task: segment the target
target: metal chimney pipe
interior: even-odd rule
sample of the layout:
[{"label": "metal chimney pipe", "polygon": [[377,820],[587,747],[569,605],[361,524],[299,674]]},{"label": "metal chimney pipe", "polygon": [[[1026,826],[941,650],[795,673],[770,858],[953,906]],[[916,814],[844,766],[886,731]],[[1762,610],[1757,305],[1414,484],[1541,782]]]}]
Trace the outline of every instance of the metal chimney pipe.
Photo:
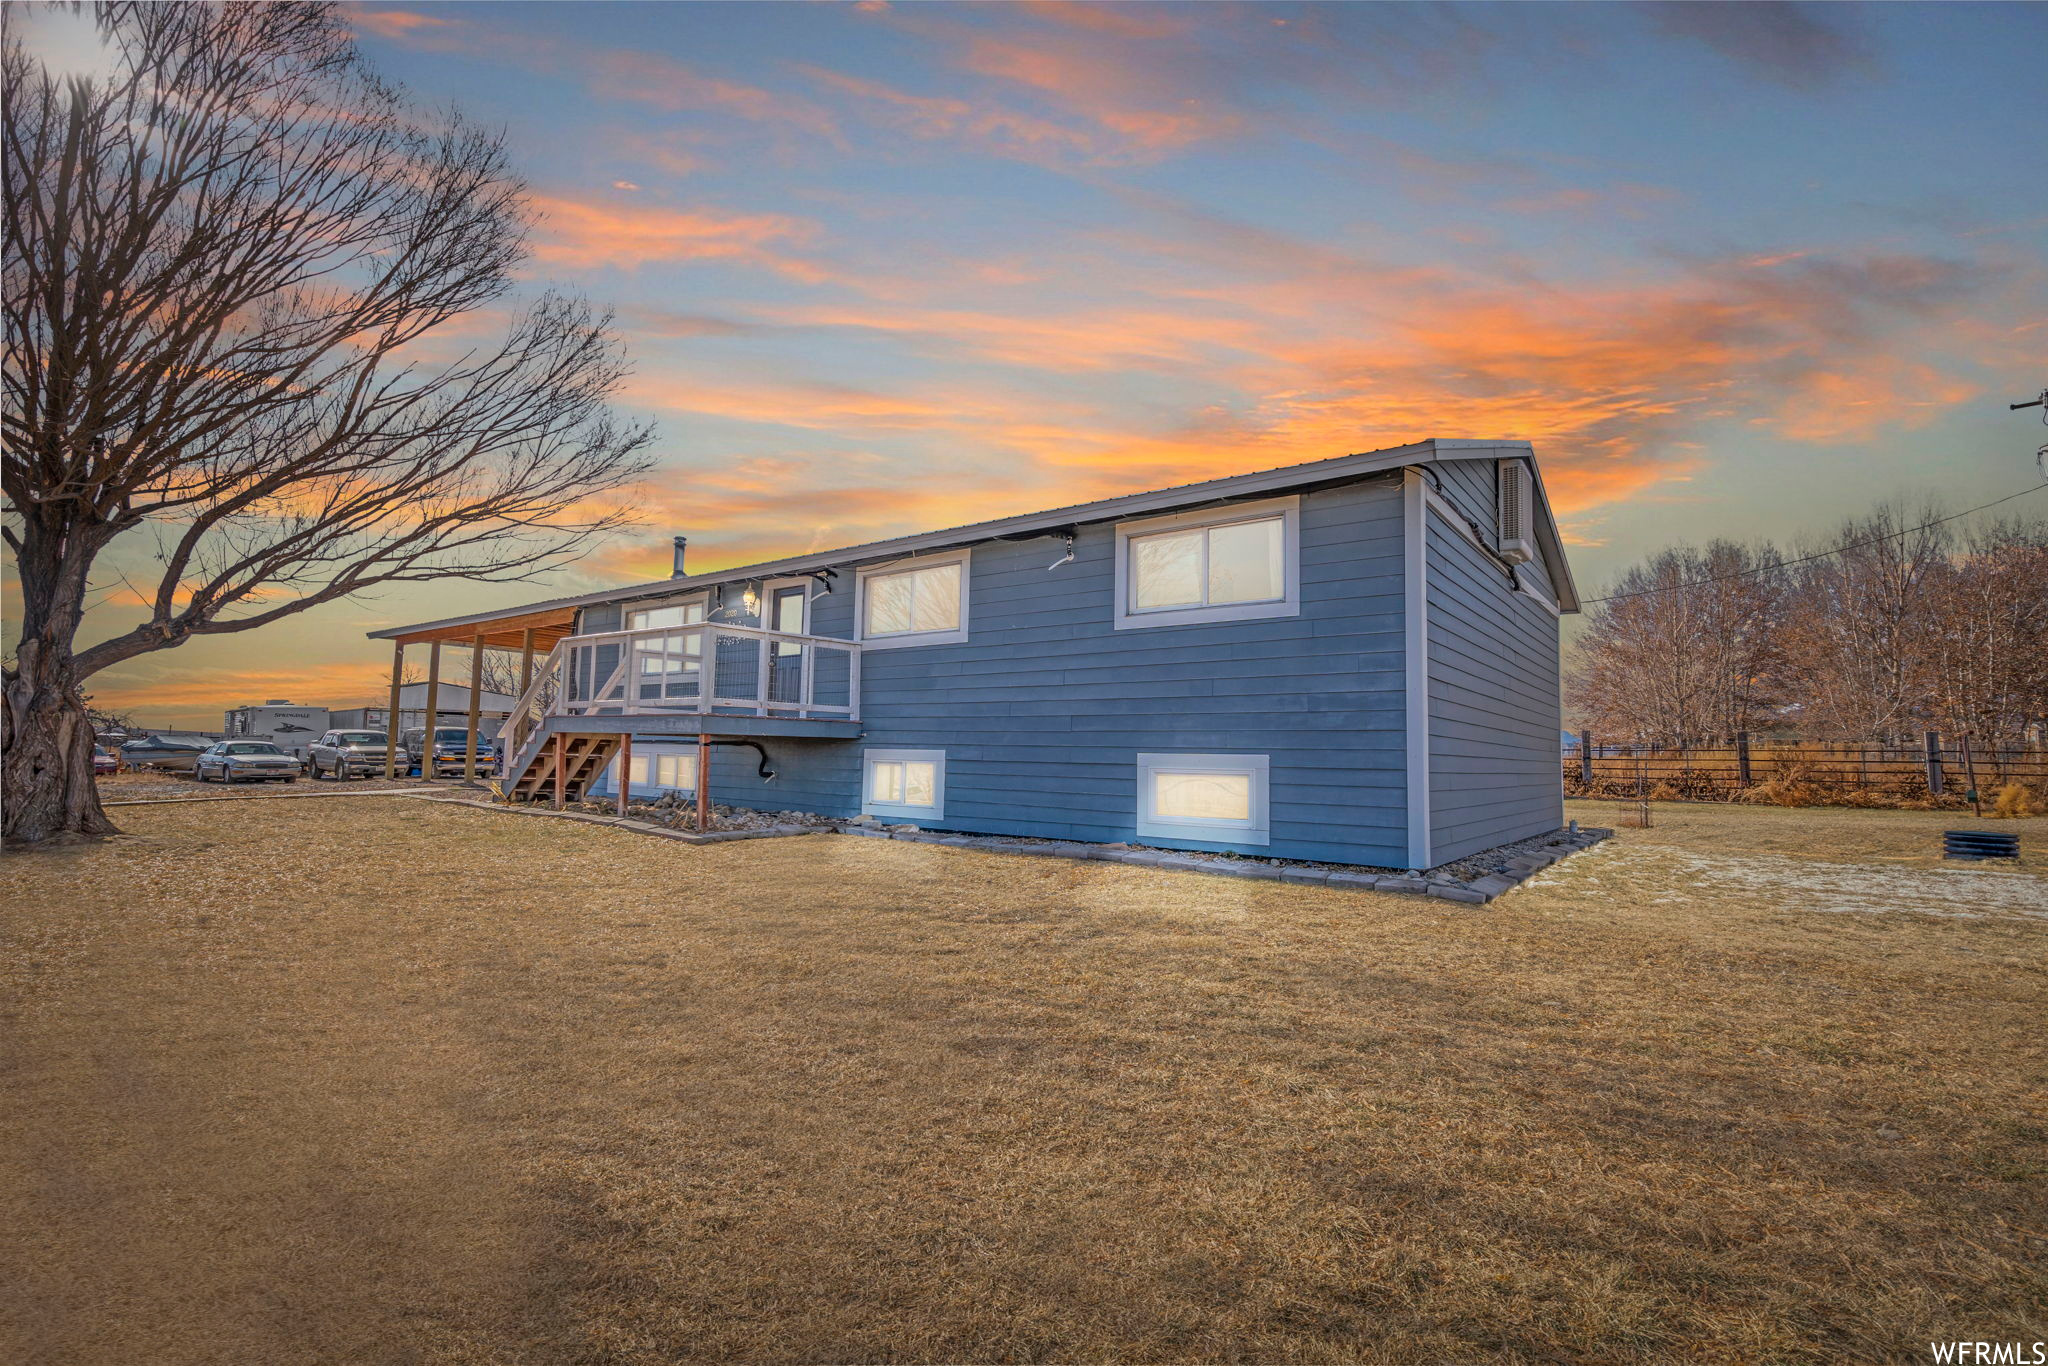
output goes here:
[{"label": "metal chimney pipe", "polygon": [[687,537],[677,534],[673,539],[673,556],[672,577],[682,577],[686,575],[685,560]]}]

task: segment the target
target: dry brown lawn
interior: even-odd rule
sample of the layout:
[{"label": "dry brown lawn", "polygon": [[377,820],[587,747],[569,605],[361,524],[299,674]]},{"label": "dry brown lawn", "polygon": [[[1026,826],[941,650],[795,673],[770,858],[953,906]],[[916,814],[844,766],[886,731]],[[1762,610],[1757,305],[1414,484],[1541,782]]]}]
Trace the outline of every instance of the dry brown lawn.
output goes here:
[{"label": "dry brown lawn", "polygon": [[0,1358],[34,1363],[1141,1361],[1816,1362],[1923,1359],[1930,1338],[2048,1339],[2048,1119],[2043,1106],[2048,821],[2021,825],[2038,859],[2020,871],[1944,868],[1926,852],[1950,814],[1659,807],[1656,824],[1566,863],[1491,909],[829,836],[693,848],[605,829],[394,799],[132,807],[128,839],[0,864],[4,969]]}]

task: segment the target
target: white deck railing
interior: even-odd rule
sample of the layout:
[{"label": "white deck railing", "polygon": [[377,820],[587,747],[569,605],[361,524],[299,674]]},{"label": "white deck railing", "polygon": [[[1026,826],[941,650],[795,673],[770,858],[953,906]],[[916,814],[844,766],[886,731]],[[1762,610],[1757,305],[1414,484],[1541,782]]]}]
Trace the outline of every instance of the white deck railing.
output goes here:
[{"label": "white deck railing", "polygon": [[713,623],[580,635],[559,640],[516,704],[499,734],[499,753],[514,765],[548,716],[595,716],[711,714],[798,719],[859,720],[861,644],[843,639]]}]

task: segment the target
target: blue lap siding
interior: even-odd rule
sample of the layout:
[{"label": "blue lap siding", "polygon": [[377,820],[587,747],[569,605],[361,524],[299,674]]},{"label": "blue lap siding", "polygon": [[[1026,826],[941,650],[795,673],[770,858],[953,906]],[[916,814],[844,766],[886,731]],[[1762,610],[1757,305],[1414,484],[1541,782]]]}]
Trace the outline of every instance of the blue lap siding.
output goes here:
[{"label": "blue lap siding", "polygon": [[[860,742],[770,741],[778,777],[762,785],[749,750],[715,754],[712,792],[721,802],[849,816],[859,810],[860,749],[943,749],[946,754],[945,817],[919,823],[937,829],[1102,841],[1135,840],[1139,753],[1244,753],[1270,756],[1270,843],[1256,846],[1146,839],[1148,844],[1376,864],[1399,863],[1404,827],[1401,666],[1401,529],[1398,479],[1384,477],[1302,496],[1300,615],[1199,625],[1114,630],[1114,529],[1108,522],[1080,527],[1072,562],[1048,570],[1063,548],[1057,537],[975,543],[969,567],[969,639],[966,643],[869,650],[864,657]],[[851,564],[831,594],[813,599],[810,630],[829,637],[854,635]],[[578,630],[617,629],[617,610],[587,608]]]},{"label": "blue lap siding", "polygon": [[[1432,863],[1444,863],[1507,842],[1556,829],[1563,821],[1560,775],[1556,758],[1560,719],[1558,617],[1528,593],[1512,591],[1500,565],[1433,511],[1427,520],[1430,795]],[[1478,501],[1470,487],[1459,491]]]},{"label": "blue lap siding", "polygon": [[[861,739],[767,739],[776,779],[763,783],[752,750],[714,750],[710,786],[718,802],[848,817],[859,812],[864,749],[944,750],[944,818],[918,821],[930,829],[1099,841],[1138,841],[1138,754],[1213,753],[1268,756],[1270,841],[1259,844],[1143,838],[1144,844],[1395,867],[1407,866],[1403,497],[1400,470],[1300,493],[1300,614],[1239,621],[1115,630],[1114,523],[1081,524],[1070,562],[1049,568],[1065,548],[1058,534],[971,543],[967,642],[868,649],[862,658]],[[1513,590],[1500,566],[1431,511],[1427,529],[1429,809],[1432,862],[1445,862],[1561,823],[1555,740],[1558,728],[1557,617],[1533,597]],[[1489,539],[1495,532],[1493,461],[1438,461],[1439,488]],[[833,592],[812,598],[809,632],[853,639],[858,560],[841,563]],[[742,605],[763,592],[758,580],[713,589],[712,620],[754,624]],[[578,632],[620,630],[622,609],[610,604],[582,608]],[[658,746],[642,735],[636,753]]]}]

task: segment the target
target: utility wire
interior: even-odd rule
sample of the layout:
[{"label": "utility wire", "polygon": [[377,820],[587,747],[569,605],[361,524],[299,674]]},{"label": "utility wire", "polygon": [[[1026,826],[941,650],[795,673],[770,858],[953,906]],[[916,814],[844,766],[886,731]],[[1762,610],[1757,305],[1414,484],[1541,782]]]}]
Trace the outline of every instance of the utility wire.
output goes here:
[{"label": "utility wire", "polygon": [[1690,582],[1581,600],[1585,606],[1696,588],[1780,570],[1834,556],[1848,551],[1894,539],[1962,518],[2043,490],[2048,484],[2042,484],[1972,508],[1912,527],[1898,530],[1796,559]]}]

